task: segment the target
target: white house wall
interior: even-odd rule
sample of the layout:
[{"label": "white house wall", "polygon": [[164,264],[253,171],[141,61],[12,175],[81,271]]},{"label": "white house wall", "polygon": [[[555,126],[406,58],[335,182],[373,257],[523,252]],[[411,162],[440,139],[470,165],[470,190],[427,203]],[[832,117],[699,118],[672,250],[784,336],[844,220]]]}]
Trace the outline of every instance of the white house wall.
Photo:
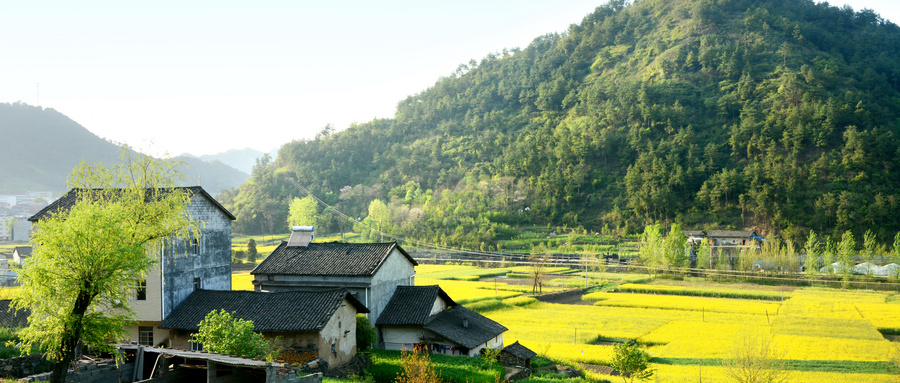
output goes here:
[{"label": "white house wall", "polygon": [[415,270],[413,265],[399,250],[395,249],[388,256],[373,276],[369,292],[369,302],[366,307],[370,310],[369,319],[374,323],[389,301],[397,287],[401,285],[406,286],[413,286],[414,282]]}]

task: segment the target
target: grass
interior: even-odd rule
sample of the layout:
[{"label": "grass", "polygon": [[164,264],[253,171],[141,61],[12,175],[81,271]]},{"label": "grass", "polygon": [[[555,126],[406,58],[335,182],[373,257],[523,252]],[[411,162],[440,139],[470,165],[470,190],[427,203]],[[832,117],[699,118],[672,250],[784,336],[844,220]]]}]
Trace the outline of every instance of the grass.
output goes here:
[{"label": "grass", "polygon": [[[479,357],[470,358],[442,355],[430,355],[433,364],[442,381],[450,383],[495,383],[498,376],[502,378],[503,368],[496,363],[492,368],[488,368],[483,358]],[[367,370],[377,383],[386,383],[393,382],[402,371],[402,367],[400,363],[400,351],[378,350],[371,350],[372,366]]]}]

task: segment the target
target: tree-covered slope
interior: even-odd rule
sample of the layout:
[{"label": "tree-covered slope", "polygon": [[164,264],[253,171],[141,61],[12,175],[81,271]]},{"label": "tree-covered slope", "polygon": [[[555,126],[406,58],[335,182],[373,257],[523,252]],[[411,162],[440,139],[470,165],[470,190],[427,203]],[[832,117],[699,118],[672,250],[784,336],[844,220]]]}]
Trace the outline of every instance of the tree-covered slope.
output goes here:
[{"label": "tree-covered slope", "polygon": [[[324,130],[316,139],[285,144],[274,161],[261,161],[247,183],[227,194],[227,204],[238,216],[238,231],[265,231],[285,225],[288,199],[305,195],[291,180],[352,216],[367,217],[372,199],[384,201],[386,213],[377,213],[379,226],[400,234],[440,243],[488,247],[518,224],[560,224],[596,229],[605,226],[634,230],[651,221],[679,222],[689,228],[755,227],[799,240],[809,229],[829,233],[872,228],[883,239],[900,229],[900,29],[869,11],[860,12],[801,0],[644,0],[631,4],[616,0],[600,7],[562,35],[544,35],[522,50],[504,51],[464,65],[426,90],[399,102],[395,117],[356,125],[336,134]],[[319,223],[335,227],[337,220]]]}]

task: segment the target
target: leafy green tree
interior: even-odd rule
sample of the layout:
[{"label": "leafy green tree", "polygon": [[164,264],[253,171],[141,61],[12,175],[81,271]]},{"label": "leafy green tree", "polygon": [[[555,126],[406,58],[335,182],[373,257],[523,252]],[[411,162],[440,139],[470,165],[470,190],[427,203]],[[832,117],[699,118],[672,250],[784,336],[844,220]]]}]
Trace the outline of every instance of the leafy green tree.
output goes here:
[{"label": "leafy green tree", "polygon": [[898,265],[894,269],[894,276],[895,280],[900,280],[900,232],[897,232],[894,237],[893,246],[891,252],[891,258],[893,262]]},{"label": "leafy green tree", "polygon": [[3,224],[7,227],[9,235],[11,241],[14,237],[15,238],[14,234],[14,229],[17,223],[17,219],[14,217],[8,217],[8,218],[4,220]]},{"label": "leafy green tree", "polygon": [[291,226],[317,226],[322,217],[318,213],[318,203],[311,195],[303,198],[295,198],[291,201],[289,206],[288,225]]},{"label": "leafy green tree", "polygon": [[255,263],[257,259],[258,255],[256,241],[252,238],[248,240],[247,249],[247,261],[251,263]]},{"label": "leafy green tree", "polygon": [[146,278],[148,271],[158,260],[155,250],[161,248],[164,240],[172,238],[185,239],[198,234],[199,225],[183,213],[190,196],[174,187],[179,175],[175,169],[176,163],[126,151],[121,164],[110,167],[83,163],[73,170],[68,182],[78,197],[74,205],[36,223],[32,240],[35,246],[29,266],[20,271],[19,278],[22,288],[12,303],[15,309],[30,309],[29,326],[19,333],[26,351],[37,345],[54,363],[50,381],[63,382],[79,345],[98,351],[115,352],[113,341],[122,341],[126,335],[124,327],[135,315],[126,303],[133,287]]},{"label": "leafy green tree", "polygon": [[815,231],[811,229],[804,247],[804,251],[806,255],[806,273],[809,278],[815,278],[820,267],[819,264],[819,256],[821,244]]},{"label": "leafy green tree", "polygon": [[674,268],[677,269],[684,267],[688,257],[686,253],[686,237],[682,232],[680,225],[676,224],[672,224],[669,232],[664,241],[665,252],[663,261],[668,269]]},{"label": "leafy green tree", "polygon": [[657,224],[646,226],[641,237],[640,245],[638,255],[647,271],[651,276],[663,263],[664,244],[660,234],[661,227]]},{"label": "leafy green tree", "polygon": [[204,349],[211,352],[248,358],[260,358],[266,356],[271,348],[270,342],[264,339],[263,335],[253,331],[253,321],[236,318],[224,310],[213,310],[207,314],[199,324],[199,331],[195,336],[195,342],[203,344]]},{"label": "leafy green tree", "polygon": [[697,268],[704,269],[713,269],[714,258],[712,254],[711,248],[706,239],[702,239],[698,247],[697,252]]},{"label": "leafy green tree", "polygon": [[387,206],[380,200],[376,199],[371,201],[368,208],[368,215],[364,221],[371,228],[369,231],[369,239],[383,241],[383,235],[380,233],[387,233],[391,232],[391,213]]},{"label": "leafy green tree", "polygon": [[377,335],[376,328],[371,323],[367,316],[364,314],[357,314],[356,321],[356,332],[357,346],[360,351],[364,351],[376,347]]},{"label": "leafy green tree", "polygon": [[772,346],[770,338],[766,335],[745,334],[735,342],[732,358],[722,360],[725,368],[725,375],[728,380],[738,383],[770,383],[789,382],[791,377],[790,370],[787,370],[782,353]]},{"label": "leafy green tree", "polygon": [[849,285],[849,279],[853,272],[853,256],[855,255],[856,247],[856,241],[851,230],[846,230],[842,236],[842,240],[838,245],[838,259],[841,264],[842,285],[846,289]]},{"label": "leafy green tree", "polygon": [[[875,256],[878,251],[877,235],[870,230],[872,229],[868,229],[864,234],[863,241],[864,249],[863,258],[864,262],[871,263]],[[867,267],[867,275],[871,276],[872,271],[872,267]]]},{"label": "leafy green tree", "polygon": [[614,355],[609,367],[618,370],[625,382],[634,382],[636,379],[641,381],[648,380],[653,376],[654,372],[649,365],[650,356],[645,351],[641,350],[637,344],[633,342],[615,344],[614,351]]}]

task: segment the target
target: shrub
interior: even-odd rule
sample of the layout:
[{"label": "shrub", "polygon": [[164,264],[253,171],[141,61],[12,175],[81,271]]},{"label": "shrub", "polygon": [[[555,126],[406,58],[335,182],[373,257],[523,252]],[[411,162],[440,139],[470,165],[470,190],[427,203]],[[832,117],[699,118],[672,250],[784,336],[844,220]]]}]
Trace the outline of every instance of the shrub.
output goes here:
[{"label": "shrub", "polygon": [[377,333],[375,328],[365,314],[357,314],[356,321],[356,327],[357,347],[359,351],[364,351],[374,347],[377,340]]}]

